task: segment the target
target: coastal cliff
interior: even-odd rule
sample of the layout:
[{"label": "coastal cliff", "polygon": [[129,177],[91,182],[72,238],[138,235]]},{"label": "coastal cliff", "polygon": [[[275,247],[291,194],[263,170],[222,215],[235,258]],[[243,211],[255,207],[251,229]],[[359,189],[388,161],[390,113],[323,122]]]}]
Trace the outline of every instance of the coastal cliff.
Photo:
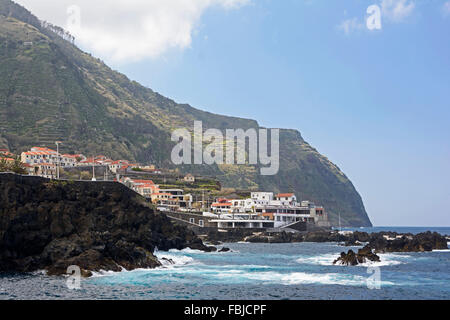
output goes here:
[{"label": "coastal cliff", "polygon": [[210,251],[193,232],[184,227],[175,225],[163,214],[155,212],[145,199],[121,184],[112,182],[88,182],[54,181],[38,177],[30,177],[11,174],[0,174],[0,271],[29,272],[39,270],[47,270],[50,275],[65,274],[68,266],[73,265],[80,266],[83,276],[90,276],[92,271],[108,270],[119,271],[123,268],[130,270],[138,268],[153,268],[162,265],[153,254],[155,248],[162,250],[189,248]]},{"label": "coastal cliff", "polygon": [[61,149],[64,153],[103,154],[113,158],[153,164],[161,168],[177,169],[184,173],[217,178],[223,187],[241,190],[284,192],[294,192],[299,199],[309,200],[326,208],[332,225],[339,226],[339,217],[344,226],[372,226],[362,199],[351,181],[340,168],[306,141],[298,130],[280,129],[280,171],[274,176],[260,176],[260,165],[185,165],[175,166],[171,160],[171,152],[175,144],[170,138],[174,129],[185,128],[191,130],[195,121],[201,121],[204,129],[218,129],[224,133],[228,129],[264,129],[254,120],[225,116],[203,111],[186,104],[179,104],[113,70],[100,60],[82,51],[50,29],[41,25],[40,20],[24,8],[9,0],[0,0],[0,94],[0,146],[18,154],[34,146],[54,146],[54,141],[62,141]]}]

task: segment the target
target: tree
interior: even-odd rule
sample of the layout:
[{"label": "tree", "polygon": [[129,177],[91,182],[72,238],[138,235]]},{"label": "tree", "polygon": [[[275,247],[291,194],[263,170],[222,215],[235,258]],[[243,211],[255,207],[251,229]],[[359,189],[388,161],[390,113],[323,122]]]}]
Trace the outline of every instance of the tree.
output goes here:
[{"label": "tree", "polygon": [[2,158],[0,160],[0,172],[4,172],[8,171],[8,165],[6,161],[6,159]]},{"label": "tree", "polygon": [[19,158],[18,156],[10,166],[11,171],[17,174],[27,174],[27,172],[25,168]]},{"label": "tree", "polygon": [[9,164],[5,158],[0,159],[0,172],[12,172],[18,174],[27,174],[27,172],[25,168],[18,157],[14,159],[14,162],[10,163]]}]

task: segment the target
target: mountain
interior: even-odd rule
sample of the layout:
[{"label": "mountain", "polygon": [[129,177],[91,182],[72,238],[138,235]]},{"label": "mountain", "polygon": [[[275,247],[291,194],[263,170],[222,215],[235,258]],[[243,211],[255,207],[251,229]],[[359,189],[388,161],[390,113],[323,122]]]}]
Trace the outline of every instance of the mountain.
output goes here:
[{"label": "mountain", "polygon": [[[154,164],[164,167],[174,167],[169,158],[174,144],[170,139],[171,131],[181,127],[192,128],[195,120],[201,120],[204,128],[230,129],[237,128],[247,129],[260,127],[255,120],[224,116],[202,111],[185,104],[179,104],[129,79],[124,75],[111,69],[100,60],[78,49],[61,28],[44,24],[24,8],[8,0],[0,0],[0,148],[5,147],[15,152],[21,152],[35,145],[54,146],[55,140],[63,141],[63,152],[81,152],[89,155],[100,154]],[[181,171],[218,177],[224,187],[228,187],[286,192],[295,192],[299,198],[311,200],[324,206],[329,213],[333,224],[337,225],[339,212],[343,226],[367,226],[371,225],[360,196],[351,182],[341,170],[306,142],[298,131],[281,129],[280,134],[280,172],[274,176],[261,176],[257,166],[246,165],[232,166],[181,166]]]}]

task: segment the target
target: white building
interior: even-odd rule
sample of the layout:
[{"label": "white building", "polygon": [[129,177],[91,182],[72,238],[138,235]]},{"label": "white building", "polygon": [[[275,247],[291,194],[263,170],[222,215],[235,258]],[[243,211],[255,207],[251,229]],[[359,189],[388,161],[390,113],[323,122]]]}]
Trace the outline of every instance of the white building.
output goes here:
[{"label": "white building", "polygon": [[275,199],[281,203],[283,205],[296,205],[297,203],[297,199],[294,193],[281,193],[276,195]]},{"label": "white building", "polygon": [[328,217],[325,211],[322,207],[316,207],[313,202],[305,201],[298,203],[295,194],[291,193],[283,193],[277,194],[275,198],[273,193],[269,192],[252,192],[250,198],[246,199],[236,199],[232,200],[224,199],[220,199],[215,203],[213,203],[211,209],[219,217],[212,222],[217,222],[219,228],[237,228],[241,227],[246,228],[273,227],[277,228],[284,227],[300,222],[311,223],[315,223],[324,227],[329,226]]},{"label": "white building", "polygon": [[267,205],[273,200],[274,196],[275,195],[271,192],[252,192],[251,194],[251,198],[254,202],[255,205]]},{"label": "white building", "polygon": [[21,162],[32,166],[42,164],[49,164],[58,165],[58,163],[60,167],[73,167],[77,166],[79,160],[85,159],[84,155],[78,154],[74,155],[66,154],[62,155],[51,149],[43,147],[34,147],[26,152],[22,152],[21,157]]}]

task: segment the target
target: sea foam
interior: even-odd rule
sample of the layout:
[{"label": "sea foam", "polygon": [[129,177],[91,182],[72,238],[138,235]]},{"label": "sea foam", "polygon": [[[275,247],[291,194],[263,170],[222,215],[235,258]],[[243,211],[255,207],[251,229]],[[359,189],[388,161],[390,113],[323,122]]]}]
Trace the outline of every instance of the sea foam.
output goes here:
[{"label": "sea foam", "polygon": [[[273,283],[285,285],[314,284],[336,285],[351,286],[363,286],[367,285],[368,278],[363,276],[338,273],[316,273],[294,272],[289,273],[269,272],[262,272],[246,273],[238,269],[233,270],[227,270],[217,275],[220,278],[233,278],[229,281],[240,279],[239,278],[248,280],[261,282],[267,284],[273,284]],[[380,285],[394,285],[394,283],[387,281],[382,281]]]},{"label": "sea foam", "polygon": [[[386,253],[384,254],[379,254],[381,262],[377,262],[367,261],[366,263],[358,264],[358,266],[365,267],[377,267],[397,265],[407,263],[405,260],[411,257],[407,255],[398,255],[390,253]],[[326,254],[315,256],[311,256],[301,257],[295,260],[297,263],[304,264],[317,265],[328,266],[333,265],[333,262],[339,257],[340,253],[333,254]]]}]

